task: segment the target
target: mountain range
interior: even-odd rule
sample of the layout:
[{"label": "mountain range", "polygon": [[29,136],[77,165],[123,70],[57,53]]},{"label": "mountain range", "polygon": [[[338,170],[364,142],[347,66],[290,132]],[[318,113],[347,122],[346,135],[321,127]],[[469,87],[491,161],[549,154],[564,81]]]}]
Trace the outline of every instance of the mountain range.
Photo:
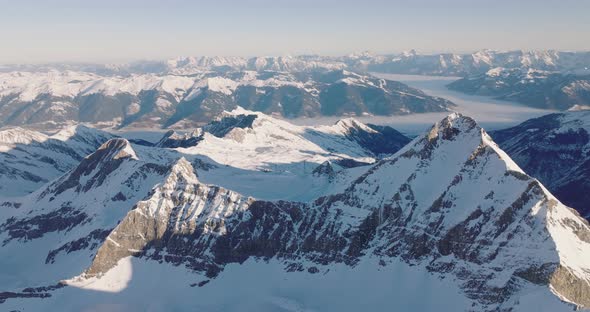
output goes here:
[{"label": "mountain range", "polygon": [[343,70],[302,72],[256,71],[207,71],[189,75],[168,74],[164,75],[142,74],[127,76],[103,76],[86,72],[60,71],[51,70],[47,72],[12,72],[0,74],[0,126],[13,125],[26,125],[42,129],[56,129],[68,124],[87,123],[95,127],[178,128],[184,129],[205,124],[225,110],[231,110],[239,106],[249,109],[288,118],[330,116],[395,115],[426,112],[445,112],[454,107],[453,103],[441,98],[430,96],[419,90],[398,82],[380,79]]},{"label": "mountain range", "polygon": [[159,142],[136,144],[122,138],[111,138],[71,168],[33,192],[7,199],[0,213],[0,267],[10,269],[0,271],[0,301],[7,310],[47,310],[76,311],[92,309],[133,311],[156,310],[222,310],[293,311],[378,309],[393,303],[403,310],[524,311],[567,311],[590,307],[590,268],[584,256],[590,252],[590,226],[586,220],[551,194],[540,181],[526,174],[473,119],[454,112],[411,141],[391,128],[366,125],[352,119],[344,119],[331,126],[309,127],[295,126],[262,113],[238,109],[224,113],[206,126],[185,134],[168,132]]},{"label": "mountain range", "polygon": [[[297,126],[258,112],[237,109],[230,112],[224,112],[213,121],[201,128],[185,133],[172,130],[164,134],[158,142],[134,141],[138,148],[153,148],[164,153],[153,157],[167,159],[177,154],[168,150],[181,150],[183,155],[199,163],[198,168],[210,169],[217,173],[210,176],[214,179],[229,175],[241,175],[247,178],[255,172],[266,176],[275,174],[284,175],[293,170],[299,171],[305,166],[308,174],[317,166],[327,162],[336,167],[348,168],[369,164],[399,150],[411,140],[391,127],[365,124],[350,118],[342,119],[330,126]],[[41,186],[57,178],[73,168],[88,154],[110,139],[119,138],[115,134],[82,126],[66,128],[50,136],[40,132],[18,128],[8,128],[0,132],[0,156],[3,160],[0,176],[4,187],[0,188],[0,196],[10,197],[26,195],[35,191]],[[220,165],[230,163],[235,170]]]},{"label": "mountain range", "polygon": [[534,51],[501,51],[483,50],[468,54],[419,54],[413,51],[390,55],[363,53],[344,56],[224,57],[184,57],[163,61],[145,61],[126,64],[75,64],[7,65],[0,67],[0,126],[23,126],[43,130],[53,130],[81,123],[100,128],[194,128],[205,124],[224,111],[240,107],[286,118],[310,118],[326,116],[387,116],[420,113],[454,111],[454,103],[425,93],[402,83],[373,77],[370,72],[464,77],[448,86],[453,90],[471,94],[488,95],[538,108],[564,110],[571,109],[588,109],[589,101],[590,52]]},{"label": "mountain range", "polygon": [[0,66],[0,72],[23,71],[45,71],[53,69],[61,71],[79,71],[93,73],[104,76],[153,73],[160,75],[170,74],[177,75],[187,75],[209,71],[268,71],[297,72],[346,70],[361,72],[373,72],[404,74],[455,76],[467,76],[484,73],[496,67],[531,69],[562,72],[587,72],[590,67],[590,52],[575,52],[548,50],[526,51],[521,50],[505,51],[486,50],[469,53],[435,53],[429,54],[419,53],[414,50],[406,51],[401,53],[381,55],[369,52],[358,53],[342,56],[303,55],[299,56],[235,57],[214,56],[182,57],[160,61],[140,61],[124,64],[52,64],[30,65],[8,65]]},{"label": "mountain range", "polygon": [[366,57],[360,57],[361,64],[366,64],[366,70],[386,73],[409,74],[453,76],[461,77],[482,74],[491,69],[499,67],[542,70],[546,71],[578,73],[587,73],[590,66],[590,52],[572,52],[548,50],[530,51],[517,50],[513,51],[480,50],[473,53],[460,54],[452,53],[426,54],[418,54],[414,50],[400,54],[372,61]]},{"label": "mountain range", "polygon": [[471,76],[452,82],[447,86],[452,90],[472,94],[490,96],[503,100],[517,102],[533,107],[546,109],[565,110],[577,110],[590,108],[590,75],[584,76],[518,68],[513,69],[501,68],[494,68],[481,75]]}]

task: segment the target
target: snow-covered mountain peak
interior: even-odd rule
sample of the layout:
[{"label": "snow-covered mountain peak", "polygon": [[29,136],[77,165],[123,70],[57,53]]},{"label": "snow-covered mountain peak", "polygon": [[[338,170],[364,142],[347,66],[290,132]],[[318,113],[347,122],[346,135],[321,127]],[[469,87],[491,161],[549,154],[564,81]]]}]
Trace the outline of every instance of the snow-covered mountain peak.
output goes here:
[{"label": "snow-covered mountain peak", "polygon": [[120,138],[115,138],[109,140],[103,144],[93,153],[85,157],[77,166],[61,177],[40,190],[39,196],[34,195],[38,201],[48,197],[50,202],[60,194],[70,190],[77,194],[90,192],[91,194],[96,188],[113,183],[120,183],[129,177],[135,169],[134,168],[140,161],[131,145],[126,139]]},{"label": "snow-covered mountain peak", "polygon": [[110,133],[93,128],[78,124],[79,125],[75,125],[67,126],[50,136],[51,139],[55,139],[61,141],[74,141],[90,143],[88,142],[94,142],[98,139],[104,142],[113,137]]},{"label": "snow-covered mountain peak", "polygon": [[66,126],[51,136],[52,138],[57,139],[63,141],[67,140],[73,137],[78,134],[85,133],[92,131],[96,131],[92,128],[89,128],[83,125],[81,125],[77,124],[77,125]]},{"label": "snow-covered mountain peak", "polygon": [[449,115],[433,126],[428,133],[428,139],[433,140],[437,138],[441,138],[444,140],[452,140],[456,135],[461,134],[473,133],[479,135],[482,129],[477,124],[472,118],[463,115],[455,112]]},{"label": "snow-covered mountain peak", "polygon": [[495,77],[500,76],[500,74],[506,69],[502,67],[496,67],[491,69],[486,72],[486,75],[490,77]]},{"label": "snow-covered mountain peak", "polygon": [[410,49],[412,50],[407,50],[402,52],[401,55],[403,57],[407,58],[411,58],[417,56],[417,51],[414,49]]},{"label": "snow-covered mountain peak", "polygon": [[220,163],[229,164],[235,167],[254,169],[267,168],[277,169],[276,162],[289,166],[300,169],[297,163],[308,162],[319,164],[329,159],[354,159],[360,162],[371,163],[377,155],[392,154],[410,140],[390,127],[373,129],[360,123],[351,121],[338,125],[311,127],[293,125],[286,121],[258,112],[252,112],[241,108],[224,114],[202,128],[203,133],[196,148],[183,149],[183,153],[202,154]]},{"label": "snow-covered mountain peak", "polygon": [[339,120],[335,123],[335,127],[338,127],[342,129],[343,133],[348,133],[353,129],[365,131],[371,133],[376,133],[377,131],[371,128],[365,124],[353,118],[345,118]]},{"label": "snow-covered mountain peak", "polygon": [[366,50],[365,51],[352,53],[346,56],[349,58],[352,59],[373,58],[374,58],[378,56],[375,52]]},{"label": "snow-covered mountain peak", "polygon": [[0,145],[28,144],[35,142],[42,142],[47,140],[48,136],[38,132],[18,127],[5,128],[7,129],[0,130]]},{"label": "snow-covered mountain peak", "polygon": [[174,163],[171,167],[170,172],[162,186],[165,190],[172,190],[176,189],[180,185],[196,184],[199,183],[196,172],[190,162],[183,157],[182,157]]},{"label": "snow-covered mountain peak", "polygon": [[230,116],[243,115],[254,114],[258,114],[259,112],[248,110],[240,106],[237,106],[237,107],[233,109],[230,111],[224,111],[220,114],[219,114],[215,120],[218,120],[224,117]]},{"label": "snow-covered mountain peak", "polygon": [[236,89],[238,85],[237,81],[223,77],[211,77],[203,80],[195,84],[195,87],[199,87],[203,88],[206,87],[210,91],[221,93],[227,95],[232,95]]},{"label": "snow-covered mountain peak", "polygon": [[[271,132],[273,127],[278,131],[300,132],[305,130],[304,129],[283,120],[278,119],[263,113],[249,110],[239,107],[231,111],[222,113],[214,122],[204,128],[211,133],[212,125],[216,125],[216,127],[223,125],[235,128],[249,128],[254,129],[265,128]],[[345,135],[355,130],[370,133],[376,133],[377,131],[363,123],[352,117],[340,119],[330,126],[318,126],[317,128],[327,132]]]},{"label": "snow-covered mountain peak", "polygon": [[0,196],[14,196],[28,194],[38,189],[48,182],[57,178],[78,165],[84,157],[96,151],[101,145],[115,136],[109,133],[100,130],[87,128],[83,126],[70,126],[50,136],[44,133],[22,128],[5,128],[0,131]]},{"label": "snow-covered mountain peak", "polygon": [[504,165],[503,169],[524,174],[520,167],[502,150],[498,146],[487,133],[484,129],[479,126],[475,120],[470,117],[455,112],[449,115],[433,126],[428,133],[426,137],[429,143],[424,146],[427,150],[431,149],[433,144],[438,146],[442,143],[436,140],[440,138],[443,141],[459,141],[465,143],[465,148],[474,150],[469,159],[471,161],[481,154],[493,154],[500,159]]},{"label": "snow-covered mountain peak", "polygon": [[123,138],[116,138],[108,141],[99,147],[97,151],[91,156],[97,157],[99,155],[102,160],[114,160],[130,158],[130,159],[139,160],[136,154],[128,140]]},{"label": "snow-covered mountain peak", "polygon": [[[589,292],[588,273],[590,269],[581,256],[590,250],[590,227],[586,221],[551,195],[540,182],[524,173],[491,139],[471,118],[454,113],[435,125],[432,130],[412,142],[389,159],[382,160],[351,186],[341,201],[370,211],[376,207],[387,207],[376,215],[381,218],[391,212],[396,222],[391,228],[394,233],[384,234],[383,237],[396,237],[395,241],[383,248],[385,252],[401,250],[400,235],[408,235],[409,252],[402,257],[421,259],[430,247],[437,248],[434,262],[429,262],[434,269],[436,262],[449,264],[460,272],[464,270],[472,271],[472,277],[488,274],[487,282],[478,286],[477,292],[506,284],[508,279],[523,279],[533,283],[546,285],[562,299],[584,305],[590,304],[585,294]],[[422,239],[435,241],[442,237],[442,241],[423,245],[425,249],[416,251],[416,242]],[[476,241],[492,247],[466,247]],[[465,265],[446,258],[450,255],[469,264]],[[475,263],[482,265],[476,271],[469,267]],[[502,267],[501,273],[492,273],[495,267]],[[514,257],[513,250],[519,250],[518,260]]]}]

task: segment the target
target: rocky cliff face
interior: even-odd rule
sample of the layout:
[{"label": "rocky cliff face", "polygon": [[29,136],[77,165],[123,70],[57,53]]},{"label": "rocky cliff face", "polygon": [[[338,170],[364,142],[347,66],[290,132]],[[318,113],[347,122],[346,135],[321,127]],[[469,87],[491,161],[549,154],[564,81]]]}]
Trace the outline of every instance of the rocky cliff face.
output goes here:
[{"label": "rocky cliff face", "polygon": [[201,130],[197,129],[191,133],[188,133],[183,135],[179,134],[173,130],[168,131],[155,145],[156,147],[167,148],[186,148],[196,146],[203,138]]},{"label": "rocky cliff face", "polygon": [[[0,224],[1,256],[7,262],[2,264],[14,268],[0,272],[1,287],[6,290],[23,285],[39,285],[51,280],[60,280],[87,266],[91,256],[121,219],[136,202],[146,196],[156,183],[160,181],[168,171],[168,167],[155,163],[149,163],[138,159],[136,154],[126,139],[111,139],[102,145],[93,153],[81,160],[80,164],[62,176],[33,193],[17,199],[18,207],[3,210]],[[10,264],[13,258],[21,263],[18,265]],[[39,274],[26,274],[30,270]]]}]

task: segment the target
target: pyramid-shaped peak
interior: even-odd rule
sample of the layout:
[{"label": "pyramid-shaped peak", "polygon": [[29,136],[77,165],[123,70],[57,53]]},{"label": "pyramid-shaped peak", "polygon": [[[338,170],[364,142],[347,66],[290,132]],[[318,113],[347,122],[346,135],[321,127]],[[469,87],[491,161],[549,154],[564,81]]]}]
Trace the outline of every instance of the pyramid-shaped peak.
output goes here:
[{"label": "pyramid-shaped peak", "polygon": [[445,127],[462,128],[468,130],[478,126],[476,121],[472,118],[464,115],[458,112],[455,112],[450,114],[446,117],[440,121],[440,124]]},{"label": "pyramid-shaped peak", "polygon": [[[126,139],[120,138],[116,138],[108,141],[102,145],[93,153],[84,158],[77,167],[48,187],[40,196],[40,198],[45,197],[50,194],[57,195],[69,189],[75,188],[79,192],[87,192],[107,181],[110,175],[116,172],[127,159],[138,160],[134,150]],[[91,176],[90,178],[81,178]]]},{"label": "pyramid-shaped peak", "polygon": [[176,186],[180,184],[194,184],[199,183],[195,170],[191,163],[183,157],[181,157],[171,166],[169,174],[163,186],[166,188],[172,189]]},{"label": "pyramid-shaped peak", "polygon": [[481,157],[485,158],[494,155],[493,158],[501,160],[503,169],[523,176],[527,175],[522,170],[492,139],[477,123],[473,118],[458,113],[453,113],[434,124],[430,130],[402,149],[399,153],[404,157],[417,156],[423,159],[445,159],[445,166],[449,166],[451,161],[456,165],[462,166],[465,159],[472,163]]},{"label": "pyramid-shaped peak", "polygon": [[137,160],[138,158],[136,154],[128,140],[123,138],[114,138],[106,142],[98,148],[96,152],[88,157],[98,157],[104,160],[111,160],[126,159],[128,158]]},{"label": "pyramid-shaped peak", "polygon": [[336,171],[332,163],[328,160],[326,161],[316,167],[311,173],[315,176],[327,176],[331,178],[335,177]]},{"label": "pyramid-shaped peak", "polygon": [[351,117],[347,118],[340,119],[334,124],[346,130],[353,129],[361,129],[365,131],[372,132],[376,132],[365,124]]},{"label": "pyramid-shaped peak", "polygon": [[438,138],[445,140],[451,140],[459,134],[464,133],[473,133],[476,135],[481,135],[482,128],[478,125],[476,121],[470,117],[464,115],[456,112],[449,115],[433,126],[428,133],[428,139],[431,140]]}]

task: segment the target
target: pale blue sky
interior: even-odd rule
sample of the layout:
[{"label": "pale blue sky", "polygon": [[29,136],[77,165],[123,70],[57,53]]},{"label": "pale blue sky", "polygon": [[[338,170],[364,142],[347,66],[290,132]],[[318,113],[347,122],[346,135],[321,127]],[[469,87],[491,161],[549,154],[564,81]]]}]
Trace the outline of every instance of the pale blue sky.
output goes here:
[{"label": "pale blue sky", "polygon": [[338,55],[368,50],[380,53],[397,52],[414,48],[421,52],[437,52],[442,51],[465,52],[484,48],[497,49],[539,49],[590,50],[590,0],[469,0],[408,0],[404,1],[366,0],[362,1],[342,0],[312,0],[287,1],[283,0],[201,1],[175,0],[162,1],[148,0],[0,0],[0,63],[79,62],[115,62],[139,59],[160,59],[184,55],[232,55],[249,56],[258,55],[321,54]]}]

